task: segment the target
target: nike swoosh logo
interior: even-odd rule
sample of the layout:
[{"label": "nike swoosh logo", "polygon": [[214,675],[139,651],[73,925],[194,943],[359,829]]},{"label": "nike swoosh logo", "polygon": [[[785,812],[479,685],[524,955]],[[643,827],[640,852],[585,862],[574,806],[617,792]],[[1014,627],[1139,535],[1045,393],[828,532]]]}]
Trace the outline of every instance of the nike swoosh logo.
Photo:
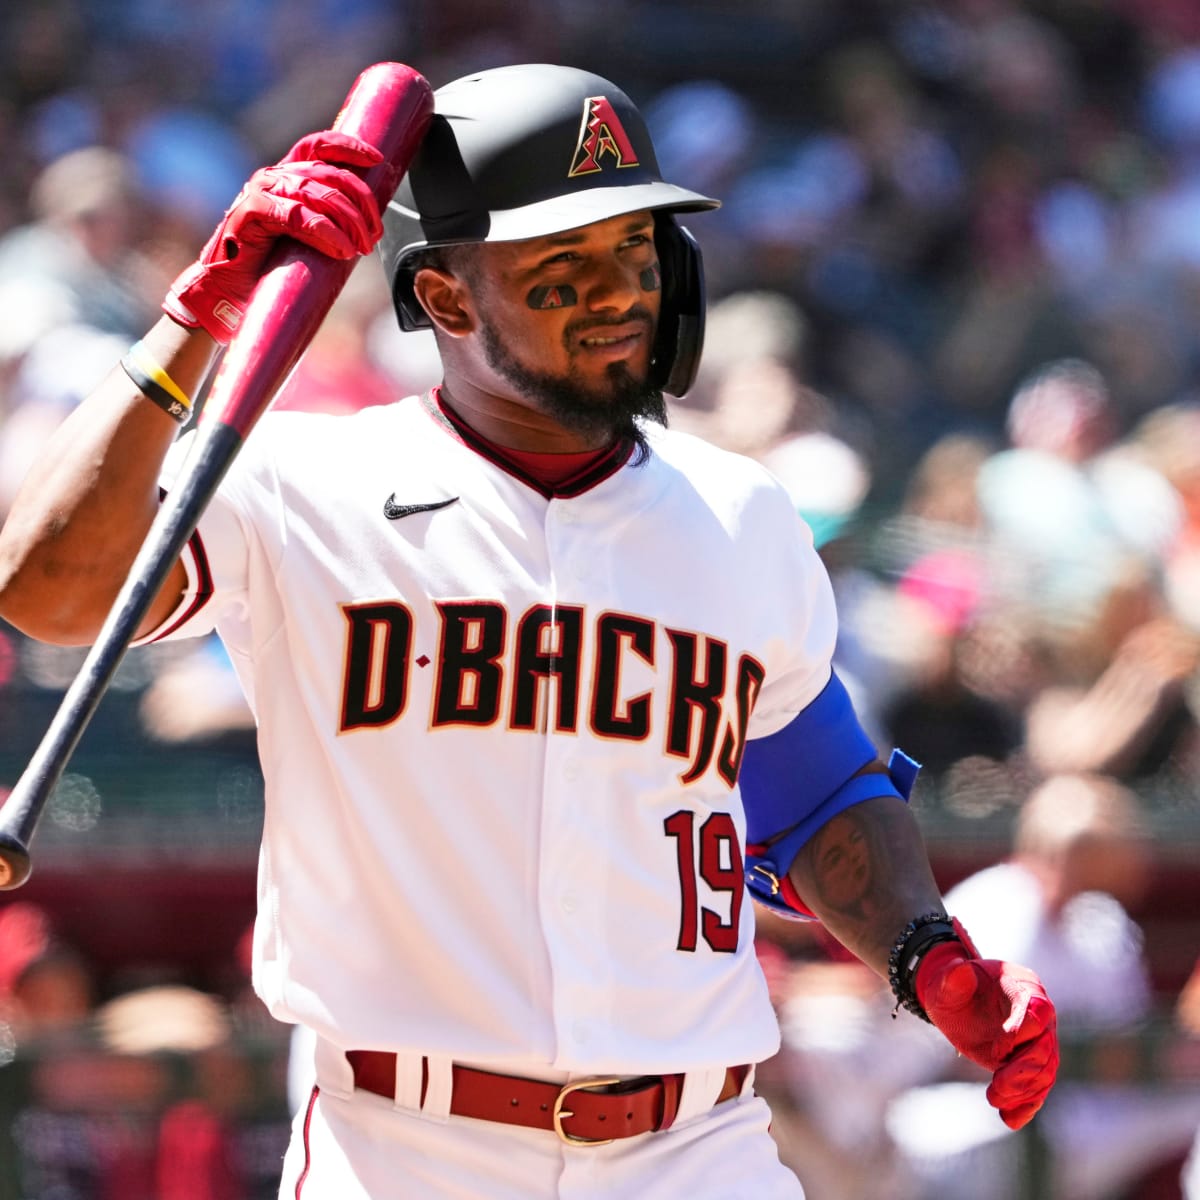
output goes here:
[{"label": "nike swoosh logo", "polygon": [[383,510],[385,516],[390,520],[395,520],[418,513],[438,510],[446,507],[458,501],[458,496],[435,502],[402,505],[395,503],[395,495],[393,492],[384,503]]}]

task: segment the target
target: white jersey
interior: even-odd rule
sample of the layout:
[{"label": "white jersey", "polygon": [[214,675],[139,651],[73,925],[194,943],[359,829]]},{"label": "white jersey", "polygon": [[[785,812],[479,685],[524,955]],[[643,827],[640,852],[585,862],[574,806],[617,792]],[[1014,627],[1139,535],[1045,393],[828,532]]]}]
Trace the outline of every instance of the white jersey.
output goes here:
[{"label": "white jersey", "polygon": [[[643,1074],[761,1061],[777,1049],[778,1030],[753,947],[753,912],[743,887],[744,819],[735,778],[745,740],[777,731],[826,686],[835,637],[833,601],[825,572],[785,492],[761,466],[686,435],[653,431],[651,456],[639,466],[616,455],[567,496],[549,497],[454,431],[428,396],[343,416],[268,412],[229,472],[186,552],[190,590],[157,637],[220,632],[256,717],[267,794],[254,951],[254,986],[276,1017],[306,1024],[340,1047],[449,1055],[464,1062],[525,1062],[574,1071]],[[168,459],[167,486],[188,444],[184,438]]]}]

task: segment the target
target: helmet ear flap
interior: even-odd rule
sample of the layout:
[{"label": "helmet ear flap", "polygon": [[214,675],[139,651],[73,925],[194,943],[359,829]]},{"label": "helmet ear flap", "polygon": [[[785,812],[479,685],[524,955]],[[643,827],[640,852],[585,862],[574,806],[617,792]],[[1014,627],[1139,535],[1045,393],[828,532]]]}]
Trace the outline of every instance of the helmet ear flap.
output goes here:
[{"label": "helmet ear flap", "polygon": [[400,327],[407,335],[417,329],[433,329],[433,323],[420,300],[416,299],[416,273],[420,268],[420,260],[410,256],[407,261],[402,259],[396,266],[396,273],[391,282],[391,302],[396,311],[396,317],[400,322]]},{"label": "helmet ear flap", "polygon": [[432,322],[417,297],[415,291],[415,271],[402,266],[397,269],[393,283],[392,296],[394,307],[401,329],[406,332],[433,328]]},{"label": "helmet ear flap", "polygon": [[705,288],[701,252],[695,238],[668,213],[657,213],[655,225],[655,241],[659,255],[662,284],[661,310],[651,369],[651,382],[670,395],[682,397],[694,383],[699,365],[703,343],[705,318]]}]

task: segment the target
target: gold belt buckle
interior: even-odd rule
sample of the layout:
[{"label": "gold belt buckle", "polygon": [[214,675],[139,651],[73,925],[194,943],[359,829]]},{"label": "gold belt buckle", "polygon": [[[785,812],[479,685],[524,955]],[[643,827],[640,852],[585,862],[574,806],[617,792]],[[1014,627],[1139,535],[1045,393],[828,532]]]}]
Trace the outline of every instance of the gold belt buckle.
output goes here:
[{"label": "gold belt buckle", "polygon": [[575,1115],[573,1111],[564,1109],[563,1104],[572,1092],[593,1090],[615,1085],[622,1081],[618,1076],[610,1078],[592,1078],[566,1084],[561,1087],[555,1101],[552,1114],[554,1132],[564,1143],[574,1146],[592,1147],[610,1144],[615,1139],[591,1139],[572,1135],[563,1128],[563,1120]]}]

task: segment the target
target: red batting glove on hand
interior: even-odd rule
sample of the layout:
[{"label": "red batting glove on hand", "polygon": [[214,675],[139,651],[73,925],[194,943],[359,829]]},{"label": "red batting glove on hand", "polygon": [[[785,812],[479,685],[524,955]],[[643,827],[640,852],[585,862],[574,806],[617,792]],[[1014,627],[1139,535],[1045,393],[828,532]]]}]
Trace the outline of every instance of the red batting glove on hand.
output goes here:
[{"label": "red batting glove on hand", "polygon": [[982,960],[957,921],[953,922],[964,942],[946,941],[932,946],[919,963],[914,981],[917,998],[930,1019],[960,1054],[994,1073],[986,1097],[1009,1127],[1017,1130],[1029,1122],[1042,1105],[1053,1084],[1059,1062],[1055,1009],[1039,978],[1027,968],[995,960]]},{"label": "red batting glove on hand", "polygon": [[252,175],[193,265],[178,275],[162,305],[165,312],[184,327],[205,329],[216,341],[227,345],[240,324],[250,298],[280,237],[290,237],[336,259],[346,259],[369,252],[383,234],[377,202],[367,184],[348,167],[370,168],[382,160],[380,152],[360,139],[331,129],[302,138],[278,164],[261,169]]}]

